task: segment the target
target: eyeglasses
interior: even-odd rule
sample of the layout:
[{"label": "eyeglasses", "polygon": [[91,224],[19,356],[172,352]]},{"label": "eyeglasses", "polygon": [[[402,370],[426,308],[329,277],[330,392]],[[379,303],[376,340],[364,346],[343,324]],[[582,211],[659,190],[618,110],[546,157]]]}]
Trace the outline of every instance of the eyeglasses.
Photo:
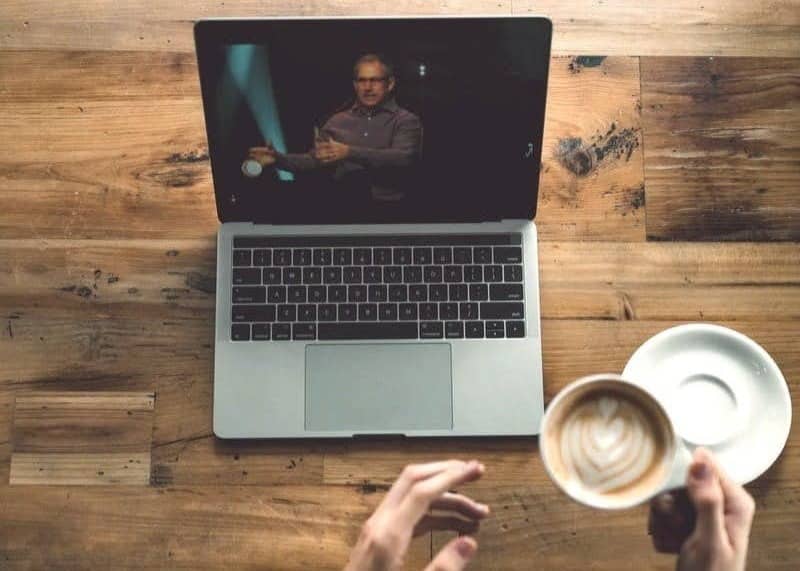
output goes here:
[{"label": "eyeglasses", "polygon": [[355,80],[358,85],[362,85],[382,83],[387,81],[389,77],[383,76],[385,77],[359,77],[355,79]]}]

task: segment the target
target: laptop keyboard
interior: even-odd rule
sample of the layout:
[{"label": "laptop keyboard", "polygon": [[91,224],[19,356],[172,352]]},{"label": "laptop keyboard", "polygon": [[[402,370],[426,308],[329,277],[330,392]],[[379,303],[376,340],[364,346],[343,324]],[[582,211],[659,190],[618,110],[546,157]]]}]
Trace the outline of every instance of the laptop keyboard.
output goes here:
[{"label": "laptop keyboard", "polygon": [[232,280],[232,316],[231,339],[235,341],[271,341],[519,338],[525,336],[521,234],[478,234],[480,235],[281,237],[234,237]]}]

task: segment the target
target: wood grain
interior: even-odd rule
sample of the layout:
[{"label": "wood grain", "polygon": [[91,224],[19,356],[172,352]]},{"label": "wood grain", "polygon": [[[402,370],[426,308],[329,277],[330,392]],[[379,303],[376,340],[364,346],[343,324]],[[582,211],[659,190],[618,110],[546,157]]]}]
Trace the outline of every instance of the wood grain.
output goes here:
[{"label": "wood grain", "polygon": [[800,59],[704,58],[644,58],[642,62],[642,96],[645,131],[645,175],[647,187],[647,236],[652,239],[685,240],[800,240]]},{"label": "wood grain", "polygon": [[112,6],[107,0],[71,0],[54,7],[43,0],[22,3],[6,0],[1,6],[4,17],[0,22],[0,49],[81,49],[163,51],[193,52],[192,21],[206,17],[326,16],[342,15],[495,14],[538,14],[550,16],[554,23],[554,52],[561,55],[595,54],[612,55],[707,55],[796,56],[800,51],[797,0],[760,2],[713,0],[700,3],[684,0],[663,4],[638,3],[627,0],[610,0],[599,3],[588,0],[566,3],[550,0],[535,2],[531,0],[461,0],[442,2],[411,1],[398,4],[385,0],[365,4],[356,0],[329,0],[304,4],[249,0],[231,0],[213,5],[196,0],[166,6],[151,0]]}]

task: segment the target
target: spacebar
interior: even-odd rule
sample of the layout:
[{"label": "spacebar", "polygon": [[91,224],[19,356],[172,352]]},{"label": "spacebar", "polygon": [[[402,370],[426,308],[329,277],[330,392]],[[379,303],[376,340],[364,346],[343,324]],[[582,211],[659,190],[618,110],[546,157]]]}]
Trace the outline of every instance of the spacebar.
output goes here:
[{"label": "spacebar", "polygon": [[317,327],[318,340],[345,340],[368,339],[418,339],[418,326],[416,322],[378,323],[360,323],[319,323]]}]

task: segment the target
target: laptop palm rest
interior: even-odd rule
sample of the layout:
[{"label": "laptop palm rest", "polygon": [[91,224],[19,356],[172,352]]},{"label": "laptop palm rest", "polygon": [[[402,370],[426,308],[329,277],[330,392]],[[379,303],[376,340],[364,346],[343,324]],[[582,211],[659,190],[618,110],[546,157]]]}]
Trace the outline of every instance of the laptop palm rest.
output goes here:
[{"label": "laptop palm rest", "polygon": [[308,345],[306,349],[305,400],[305,428],[310,431],[345,431],[355,433],[402,433],[413,430],[453,429],[451,357],[451,349],[448,343],[424,344],[405,344],[366,344]]}]

